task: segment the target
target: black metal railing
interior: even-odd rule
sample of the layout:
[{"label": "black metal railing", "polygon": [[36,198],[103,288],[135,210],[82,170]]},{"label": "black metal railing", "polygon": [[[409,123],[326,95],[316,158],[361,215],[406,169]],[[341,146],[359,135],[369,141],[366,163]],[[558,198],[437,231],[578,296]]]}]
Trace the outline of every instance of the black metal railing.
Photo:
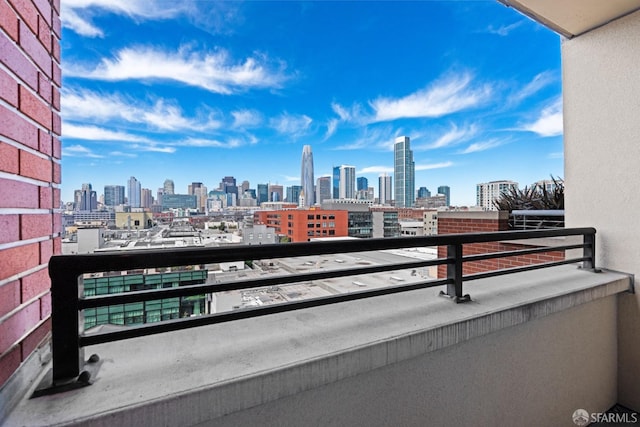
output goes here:
[{"label": "black metal railing", "polygon": [[[447,290],[441,294],[457,302],[468,301],[470,296],[463,294],[463,282],[483,278],[573,263],[582,263],[582,268],[595,269],[595,228],[574,228],[567,229],[459,234],[405,238],[343,240],[332,242],[294,243],[290,244],[204,248],[185,248],[169,250],[142,250],[80,255],[61,255],[52,257],[49,263],[49,270],[52,286],[52,326],[53,388],[72,382],[88,384],[89,379],[85,369],[84,347],[96,344],[276,313],[388,294],[444,285]],[[257,288],[338,277],[342,277],[432,266],[447,265],[447,278],[433,279],[369,290],[365,290],[272,305],[126,327],[113,331],[83,332],[82,310],[86,309],[121,304],[236,290]],[[85,297],[83,287],[83,275],[90,273],[253,260],[259,260],[433,246],[447,246],[447,257],[427,260],[276,276],[188,286]],[[561,260],[468,275],[463,275],[463,263],[570,249],[582,249],[581,256]],[[563,236],[584,236],[581,244],[549,246],[465,256],[462,251],[465,244]]]},{"label": "black metal railing", "polygon": [[564,228],[565,224],[565,214],[564,210],[513,210],[509,216],[509,228],[513,230],[534,230],[545,229]]}]

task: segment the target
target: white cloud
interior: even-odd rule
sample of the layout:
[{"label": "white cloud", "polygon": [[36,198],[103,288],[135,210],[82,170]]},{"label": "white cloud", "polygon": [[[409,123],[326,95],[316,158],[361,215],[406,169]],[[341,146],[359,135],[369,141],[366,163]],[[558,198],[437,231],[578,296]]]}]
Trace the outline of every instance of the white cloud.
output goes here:
[{"label": "white cloud", "polygon": [[72,145],[70,146],[63,146],[62,152],[63,156],[72,157],[100,158],[103,158],[104,156],[95,153],[87,147],[80,145]]},{"label": "white cloud", "polygon": [[441,135],[434,141],[430,143],[413,146],[415,151],[442,148],[459,144],[467,140],[477,134],[478,130],[477,126],[474,124],[469,125],[461,128],[454,124],[452,124],[449,130]]},{"label": "white cloud", "polygon": [[116,120],[120,120],[131,123],[142,124],[151,128],[162,130],[206,130],[219,128],[222,124],[211,114],[202,114],[196,118],[189,118],[184,116],[180,107],[166,100],[159,99],[152,103],[144,103],[114,94],[109,95],[96,93],[86,90],[79,91],[63,90],[62,95],[62,115],[65,120],[90,120],[102,123],[108,123]]},{"label": "white cloud", "polygon": [[179,146],[194,147],[204,147],[227,148],[235,148],[252,143],[252,141],[247,142],[236,138],[231,138],[225,141],[221,141],[216,139],[196,138],[188,138],[175,144]]},{"label": "white cloud", "polygon": [[492,91],[490,85],[472,86],[472,77],[469,73],[444,78],[436,82],[429,87],[421,90],[402,98],[379,98],[370,102],[370,106],[374,109],[375,113],[370,122],[390,121],[402,118],[439,117],[474,107],[486,102],[491,95]]},{"label": "white cloud", "polygon": [[141,145],[139,144],[135,144],[130,146],[130,148],[141,151],[153,152],[164,153],[172,154],[172,153],[176,152],[176,148],[169,146],[162,146],[154,144]]},{"label": "white cloud", "polygon": [[113,131],[95,126],[83,126],[65,122],[63,128],[63,138],[79,139],[86,140],[118,141],[143,142],[147,142],[147,139],[134,135],[122,132]]},{"label": "white cloud", "polygon": [[543,109],[540,114],[537,120],[522,127],[522,130],[533,132],[543,137],[547,137],[561,135],[563,132],[563,124],[562,101],[560,97],[558,99]]},{"label": "white cloud", "polygon": [[72,8],[67,7],[64,1],[62,4],[62,23],[64,27],[70,29],[80,35],[86,37],[103,37],[104,33],[87,19],[83,18]]},{"label": "white cloud", "polygon": [[137,154],[132,153],[128,153],[119,151],[113,151],[109,153],[109,156],[118,157],[126,157],[133,158],[137,157]]},{"label": "white cloud", "polygon": [[491,139],[486,141],[474,143],[470,145],[465,149],[459,152],[459,154],[468,154],[476,152],[484,151],[489,149],[497,147],[506,143],[507,141],[503,139]]},{"label": "white cloud", "polygon": [[300,180],[300,176],[295,176],[281,175],[285,181],[292,182],[299,182]]},{"label": "white cloud", "polygon": [[239,128],[255,127],[261,124],[262,120],[262,116],[259,112],[252,110],[240,110],[231,112],[234,119],[233,126]]},{"label": "white cloud", "polygon": [[486,31],[491,34],[495,34],[501,36],[506,36],[512,31],[517,28],[525,22],[523,19],[512,24],[500,26],[501,27],[496,28],[491,25],[488,27]]},{"label": "white cloud", "polygon": [[562,152],[551,152],[553,153],[549,153],[548,158],[553,159],[560,159],[564,158],[564,153]]},{"label": "white cloud", "polygon": [[278,117],[271,119],[270,122],[271,127],[278,131],[279,133],[295,137],[303,135],[308,129],[312,122],[311,118],[305,115],[292,115],[285,113]]},{"label": "white cloud", "polygon": [[252,57],[239,61],[233,60],[225,50],[206,52],[196,52],[186,45],[175,51],[166,51],[152,47],[139,47],[125,48],[116,53],[114,58],[105,58],[94,68],[86,68],[78,65],[70,64],[64,70],[66,76],[111,81],[118,81],[134,79],[143,80],[159,79],[176,81],[186,85],[199,87],[215,93],[228,94],[251,88],[280,88],[288,78],[284,72],[284,63],[277,63],[275,67],[269,64],[269,59],[264,55],[256,54]]},{"label": "white cloud", "polygon": [[394,168],[393,167],[383,166],[370,166],[364,168],[359,171],[358,170],[358,174],[380,174],[385,173],[389,174],[394,172]]},{"label": "white cloud", "polygon": [[512,105],[516,104],[536,93],[556,80],[556,77],[554,73],[550,71],[545,71],[536,75],[532,80],[519,90],[508,98],[507,104]]},{"label": "white cloud", "polygon": [[433,164],[415,165],[415,170],[418,171],[437,169],[445,168],[453,166],[453,162],[449,161],[445,162],[437,163]]}]

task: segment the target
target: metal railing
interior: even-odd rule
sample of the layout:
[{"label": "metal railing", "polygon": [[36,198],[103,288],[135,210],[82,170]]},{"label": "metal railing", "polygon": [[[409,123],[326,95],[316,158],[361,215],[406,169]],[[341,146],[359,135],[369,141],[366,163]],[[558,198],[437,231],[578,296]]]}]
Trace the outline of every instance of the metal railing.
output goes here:
[{"label": "metal railing", "polygon": [[564,228],[565,224],[565,214],[564,210],[513,210],[509,216],[509,228],[515,230],[534,230],[545,229]]},{"label": "metal railing", "polygon": [[[456,302],[468,301],[470,296],[463,294],[463,282],[483,278],[573,263],[582,263],[582,268],[595,269],[595,228],[574,228],[550,230],[455,234],[424,237],[348,240],[270,245],[203,248],[185,248],[170,250],[142,250],[80,255],[54,255],[48,263],[52,286],[52,340],[53,374],[51,389],[65,387],[70,384],[88,385],[90,380],[85,364],[96,360],[94,356],[85,362],[84,347],[91,345],[276,313],[437,286],[446,285],[446,292],[440,293]],[[275,305],[239,309],[232,311],[127,327],[113,331],[87,333],[81,330],[83,323],[82,310],[113,305],[236,290],[257,288],[332,278],[432,266],[447,265],[447,277],[443,279],[429,279],[406,284],[287,302]],[[88,273],[203,264],[361,252],[434,246],[447,246],[447,257],[409,262],[264,277],[239,281],[233,281],[85,297],[83,287],[83,275]],[[463,263],[563,250],[582,249],[581,257],[467,275],[463,275]],[[561,236],[583,236],[583,243],[577,244],[541,247],[464,256],[462,247],[467,244]]]}]

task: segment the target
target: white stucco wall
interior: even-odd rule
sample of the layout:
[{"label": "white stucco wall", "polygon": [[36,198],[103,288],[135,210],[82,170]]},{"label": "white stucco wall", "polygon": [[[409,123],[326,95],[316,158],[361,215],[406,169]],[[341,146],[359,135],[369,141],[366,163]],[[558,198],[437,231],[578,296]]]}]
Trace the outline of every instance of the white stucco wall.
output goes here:
[{"label": "white stucco wall", "polygon": [[[566,226],[594,226],[597,230],[597,262],[598,266],[640,275],[640,223],[638,219],[640,207],[640,11],[581,36],[562,43],[565,147]],[[637,295],[621,295],[619,299],[618,341],[619,345],[619,402],[637,410],[640,406],[640,300]]]}]

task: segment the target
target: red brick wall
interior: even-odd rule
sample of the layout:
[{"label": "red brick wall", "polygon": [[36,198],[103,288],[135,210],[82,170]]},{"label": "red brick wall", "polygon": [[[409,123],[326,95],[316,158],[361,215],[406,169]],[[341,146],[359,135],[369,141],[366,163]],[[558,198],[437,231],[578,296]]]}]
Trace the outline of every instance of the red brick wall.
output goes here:
[{"label": "red brick wall", "polygon": [[[467,212],[461,213],[454,212],[450,213],[440,213],[438,219],[438,234],[470,233],[504,231],[508,230],[508,217],[505,213],[495,212]],[[515,256],[506,258],[500,258],[475,262],[468,262],[463,264],[463,274],[471,274],[513,267],[523,266],[540,263],[561,260],[565,258],[564,251],[553,251],[545,253]],[[532,245],[496,242],[463,245],[463,255],[469,255],[531,248]],[[438,251],[438,258],[444,258],[448,255],[446,246],[439,246]],[[438,278],[446,277],[446,265],[440,265],[438,269]]]},{"label": "red brick wall", "polygon": [[0,0],[0,86],[0,388],[20,365],[49,335],[51,306],[49,278],[46,267],[51,254],[60,253],[60,141],[60,41],[61,28],[59,16],[60,0]]},{"label": "red brick wall", "polygon": [[[313,238],[340,237],[344,237],[348,236],[348,212],[340,210],[325,210],[321,209],[301,210],[293,209],[291,210],[265,211],[256,211],[254,215],[254,221],[258,224],[263,224],[274,228],[278,234],[289,237],[292,242],[306,242]],[[310,237],[308,231],[314,232]],[[309,219],[308,216],[313,216],[313,219]],[[330,227],[331,222],[334,226]],[[312,227],[308,227],[311,223]]]}]

